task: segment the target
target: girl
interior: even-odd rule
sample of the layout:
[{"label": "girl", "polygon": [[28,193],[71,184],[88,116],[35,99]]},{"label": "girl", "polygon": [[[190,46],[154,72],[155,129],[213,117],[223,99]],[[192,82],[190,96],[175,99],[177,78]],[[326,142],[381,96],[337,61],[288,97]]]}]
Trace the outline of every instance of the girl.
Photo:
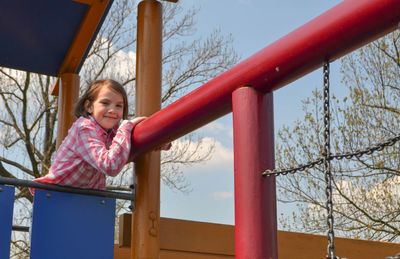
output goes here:
[{"label": "girl", "polygon": [[48,174],[33,181],[42,183],[66,185],[75,187],[105,190],[106,176],[116,176],[128,161],[131,147],[131,133],[134,127],[145,118],[139,117],[132,120],[126,120],[128,113],[127,95],[124,89],[118,82],[111,80],[100,80],[94,82],[88,89],[78,102],[75,109],[75,115],[78,119],[73,124],[58,150],[54,162],[50,168]]}]

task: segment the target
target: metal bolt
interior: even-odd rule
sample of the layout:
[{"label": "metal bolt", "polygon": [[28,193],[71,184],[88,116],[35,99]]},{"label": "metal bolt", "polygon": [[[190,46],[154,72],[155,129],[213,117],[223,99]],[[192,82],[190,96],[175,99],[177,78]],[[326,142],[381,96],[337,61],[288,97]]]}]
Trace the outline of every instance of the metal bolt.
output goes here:
[{"label": "metal bolt", "polygon": [[149,231],[149,233],[151,236],[155,236],[156,238],[157,234],[157,230],[155,228],[151,228]]},{"label": "metal bolt", "polygon": [[156,220],[157,217],[155,212],[150,212],[149,217],[149,219],[153,221]]}]

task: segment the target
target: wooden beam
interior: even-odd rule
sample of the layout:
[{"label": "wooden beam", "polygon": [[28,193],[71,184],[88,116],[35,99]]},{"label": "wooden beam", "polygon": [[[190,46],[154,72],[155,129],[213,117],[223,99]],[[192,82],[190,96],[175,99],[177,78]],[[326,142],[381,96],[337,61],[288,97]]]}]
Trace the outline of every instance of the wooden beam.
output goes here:
[{"label": "wooden beam", "polygon": [[74,114],[74,107],[78,100],[79,92],[80,78],[78,74],[70,73],[65,73],[60,76],[61,85],[61,89],[60,94],[58,100],[58,124],[56,145],[57,149],[61,144],[64,138],[67,136],[69,128],[71,127],[76,118]]},{"label": "wooden beam", "polygon": [[[81,64],[83,57],[88,49],[100,22],[109,4],[110,0],[79,0],[78,2],[90,5],[89,9],[87,12],[75,37],[58,72],[59,76],[66,73],[77,73],[78,67]],[[59,84],[58,79],[52,90],[51,94],[58,97],[59,88]]]},{"label": "wooden beam", "polygon": [[[230,225],[200,222],[191,221],[166,218],[161,218],[160,225],[160,259],[223,259],[234,258],[234,226]],[[279,259],[298,259],[325,258],[327,239],[325,235],[319,235],[282,231],[278,231],[278,247]],[[362,240],[336,237],[336,254],[342,258],[361,259],[370,259],[383,258],[397,254],[400,250],[400,244],[394,243]],[[130,247],[119,247],[117,244],[114,248],[114,259],[126,259],[130,258]],[[130,227],[125,231],[130,232]],[[126,216],[130,218],[130,214],[126,214]]]},{"label": "wooden beam", "polygon": [[[136,107],[135,111],[137,116],[150,116],[159,110],[161,106],[162,67],[162,4],[155,0],[145,0],[140,2],[138,6],[137,27],[137,38],[136,79]],[[132,259],[143,258],[159,258],[160,190],[160,151],[152,151],[138,157],[135,161],[135,170],[131,173],[136,176],[135,197],[135,208],[132,221],[132,229],[134,229],[132,240]]]}]

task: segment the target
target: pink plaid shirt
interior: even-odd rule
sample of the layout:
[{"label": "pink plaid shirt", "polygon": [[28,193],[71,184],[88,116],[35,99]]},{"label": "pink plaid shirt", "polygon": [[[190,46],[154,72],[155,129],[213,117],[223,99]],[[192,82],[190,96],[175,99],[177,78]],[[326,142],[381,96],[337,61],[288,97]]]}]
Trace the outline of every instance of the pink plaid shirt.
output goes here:
[{"label": "pink plaid shirt", "polygon": [[64,185],[82,188],[98,189],[105,190],[106,176],[115,176],[120,172],[127,162],[130,153],[131,143],[131,132],[133,128],[133,123],[127,120],[123,120],[120,125],[109,132],[105,130],[91,117],[87,118],[81,117],[77,119],[69,130],[68,134],[58,149],[55,159],[47,175],[33,180],[42,183],[46,183]]}]

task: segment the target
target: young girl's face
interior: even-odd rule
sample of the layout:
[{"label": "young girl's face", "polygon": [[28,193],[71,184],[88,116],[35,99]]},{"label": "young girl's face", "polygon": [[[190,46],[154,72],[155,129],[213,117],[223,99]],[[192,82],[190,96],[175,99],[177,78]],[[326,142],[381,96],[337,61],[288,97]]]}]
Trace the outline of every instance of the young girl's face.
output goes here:
[{"label": "young girl's face", "polygon": [[89,106],[87,111],[91,114],[100,126],[106,130],[111,129],[119,123],[123,115],[124,103],[123,98],[121,94],[105,86],[101,88],[97,97],[93,103]]}]

